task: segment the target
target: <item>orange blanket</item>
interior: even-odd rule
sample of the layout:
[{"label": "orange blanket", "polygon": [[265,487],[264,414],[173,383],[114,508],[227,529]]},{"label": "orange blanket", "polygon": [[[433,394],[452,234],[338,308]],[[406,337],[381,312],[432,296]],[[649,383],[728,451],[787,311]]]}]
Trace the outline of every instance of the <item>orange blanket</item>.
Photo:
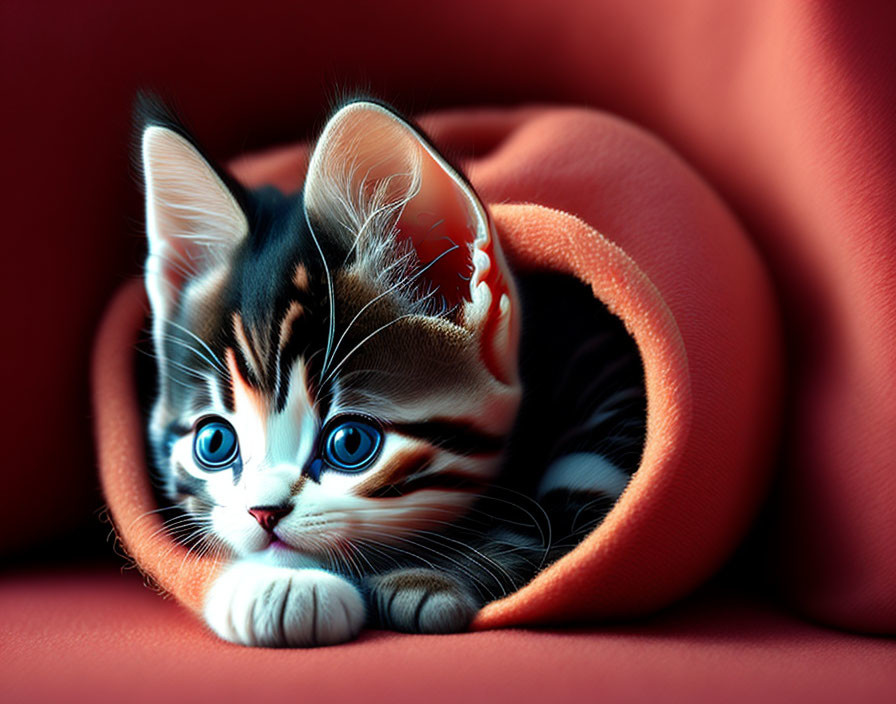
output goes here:
[{"label": "orange blanket", "polygon": [[[693,589],[717,567],[743,533],[766,487],[778,417],[781,355],[777,314],[768,279],[750,242],[714,193],[682,160],[652,136],[623,121],[591,110],[534,108],[509,111],[469,111],[430,116],[421,123],[445,152],[473,154],[460,163],[490,209],[512,268],[520,270],[546,269],[574,274],[591,285],[596,296],[624,321],[643,356],[648,400],[647,442],[641,466],[607,519],[575,549],[518,592],[485,607],[474,622],[478,628],[632,615],[655,609]],[[124,287],[108,311],[95,348],[93,386],[102,483],[120,538],[141,569],[161,587],[197,612],[218,565],[192,556],[161,530],[148,480],[134,377],[134,345],[147,309],[139,282]],[[307,153],[301,145],[243,159],[233,165],[235,175],[250,185],[269,183],[291,189],[301,184]]]}]

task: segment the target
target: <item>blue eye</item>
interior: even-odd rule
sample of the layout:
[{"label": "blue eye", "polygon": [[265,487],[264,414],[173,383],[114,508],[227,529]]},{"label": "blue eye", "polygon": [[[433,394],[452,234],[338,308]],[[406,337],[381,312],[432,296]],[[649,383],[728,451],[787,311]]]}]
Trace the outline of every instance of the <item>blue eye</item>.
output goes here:
[{"label": "blue eye", "polygon": [[193,452],[196,461],[203,469],[214,471],[224,469],[232,465],[239,455],[239,450],[236,433],[231,424],[220,418],[212,418],[203,423],[196,432],[194,439]]},{"label": "blue eye", "polygon": [[337,469],[345,471],[356,471],[366,468],[378,454],[382,443],[382,433],[380,429],[369,423],[359,420],[347,420],[334,425],[327,430],[324,437],[323,458],[328,464]]}]

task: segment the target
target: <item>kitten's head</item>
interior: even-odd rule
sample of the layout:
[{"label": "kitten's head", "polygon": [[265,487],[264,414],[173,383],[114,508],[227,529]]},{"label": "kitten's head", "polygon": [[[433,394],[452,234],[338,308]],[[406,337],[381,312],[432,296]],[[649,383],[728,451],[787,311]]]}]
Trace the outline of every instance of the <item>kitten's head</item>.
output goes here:
[{"label": "kitten's head", "polygon": [[214,169],[180,128],[150,117],[141,134],[149,247],[145,278],[153,315],[153,337],[159,370],[159,391],[148,428],[155,461],[169,497],[198,519],[237,554],[261,552],[278,562],[293,564],[367,542],[400,544],[407,532],[440,526],[463,513],[497,468],[504,441],[515,419],[520,393],[517,366],[519,315],[514,288],[486,211],[471,188],[413,127],[383,106],[354,101],[331,117],[314,149],[302,194],[284,195],[271,189],[248,192]]}]

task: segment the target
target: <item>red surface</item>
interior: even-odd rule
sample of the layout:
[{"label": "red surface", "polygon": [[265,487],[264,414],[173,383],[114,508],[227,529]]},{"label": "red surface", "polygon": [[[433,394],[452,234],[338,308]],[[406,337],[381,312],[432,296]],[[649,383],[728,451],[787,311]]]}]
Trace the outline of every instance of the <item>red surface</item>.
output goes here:
[{"label": "red surface", "polygon": [[891,440],[896,407],[896,372],[891,344],[896,330],[893,241],[896,217],[893,104],[896,100],[894,6],[890,3],[690,0],[681,4],[652,0],[638,3],[456,0],[445,8],[403,0],[361,6],[346,0],[283,4],[205,3],[102,4],[11,0],[0,5],[0,86],[6,107],[0,145],[3,154],[4,248],[1,297],[6,302],[4,326],[15,336],[4,348],[4,486],[9,496],[40,497],[43,520],[21,532],[22,513],[9,506],[0,516],[1,546],[14,549],[83,521],[98,505],[89,447],[86,366],[90,333],[111,290],[140,264],[135,189],[127,171],[127,110],[135,87],[154,84],[174,96],[213,152],[223,154],[303,135],[318,121],[332,85],[364,86],[410,110],[440,105],[547,100],[603,106],[652,128],[689,159],[741,216],[772,268],[788,330],[791,403],[774,549],[780,554],[780,578],[798,608],[843,627],[896,632],[896,444]]},{"label": "red surface", "polygon": [[896,693],[896,642],[844,634],[809,625],[752,599],[710,594],[644,623],[596,630],[506,630],[448,636],[412,636],[374,631],[347,645],[306,651],[250,649],[223,643],[208,632],[187,612],[142,587],[135,575],[61,573],[5,579],[0,594],[0,700],[8,702],[165,702],[386,701],[400,703],[519,702],[770,702],[892,702]]}]

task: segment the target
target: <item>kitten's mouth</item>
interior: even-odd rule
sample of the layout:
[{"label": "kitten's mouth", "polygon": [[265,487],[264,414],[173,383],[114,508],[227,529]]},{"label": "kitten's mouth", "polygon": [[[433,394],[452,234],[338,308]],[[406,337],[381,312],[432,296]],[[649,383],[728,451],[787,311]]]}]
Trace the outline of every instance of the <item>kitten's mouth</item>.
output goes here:
[{"label": "kitten's mouth", "polygon": [[310,568],[318,568],[321,566],[318,560],[284,541],[275,534],[270,534],[270,539],[266,547],[260,551],[272,564],[288,567],[295,569]]},{"label": "kitten's mouth", "polygon": [[294,551],[295,549],[279,538],[276,534],[272,534],[269,542],[266,549],[275,550],[283,550]]},{"label": "kitten's mouth", "polygon": [[276,533],[271,533],[269,542],[263,550],[265,552],[269,552],[277,554],[284,554],[288,553],[305,556],[305,552],[299,549],[280,538]]}]

